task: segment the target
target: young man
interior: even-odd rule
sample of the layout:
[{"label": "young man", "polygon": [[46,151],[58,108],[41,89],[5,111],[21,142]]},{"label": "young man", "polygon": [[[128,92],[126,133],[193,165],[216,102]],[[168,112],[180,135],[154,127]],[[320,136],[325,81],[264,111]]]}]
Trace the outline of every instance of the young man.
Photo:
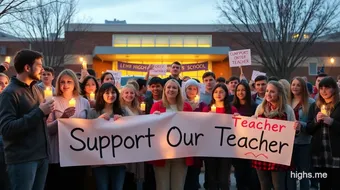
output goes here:
[{"label": "young man", "polygon": [[228,81],[229,81],[228,86],[229,93],[229,97],[228,98],[229,102],[232,102],[234,98],[234,94],[236,86],[240,83],[240,78],[239,78],[235,76],[231,76]]},{"label": "young man", "polygon": [[212,96],[212,91],[216,84],[216,77],[214,73],[212,72],[205,72],[202,77],[203,82],[205,85],[205,90],[204,92],[200,92],[200,102],[203,102],[208,105],[210,104]]},{"label": "young man", "polygon": [[49,153],[48,137],[46,125],[46,118],[54,108],[54,101],[52,100],[45,102],[42,91],[34,84],[39,80],[43,70],[42,61],[43,55],[37,52],[29,50],[22,50],[16,53],[14,60],[14,66],[17,73],[16,77],[12,78],[10,83],[0,96],[0,131],[3,137],[5,155],[5,159],[7,166],[8,175],[10,180],[11,190],[43,190],[45,184],[48,167],[48,151]]},{"label": "young man", "polygon": [[54,78],[54,69],[50,67],[44,67],[44,72],[43,70],[41,82],[37,85],[41,90],[45,90],[48,86],[51,90],[52,89],[53,94],[55,94],[55,89],[52,84],[52,82]]},{"label": "young man", "polygon": [[[151,78],[148,84],[149,85],[149,89],[151,92],[151,96],[147,97],[145,100],[146,107],[145,114],[150,114],[150,109],[151,111],[152,106],[155,102],[163,100],[162,99],[163,85],[163,81],[161,78],[157,77],[152,77],[154,78]],[[153,165],[149,164],[150,163],[145,162],[145,177],[144,188],[142,189],[152,190],[156,190],[156,185],[155,176],[153,168]]]},{"label": "young man", "polygon": [[135,89],[138,90],[138,98],[139,102],[143,102],[145,99],[145,97],[147,89],[147,83],[146,85],[147,81],[144,79],[140,79],[140,78],[135,81],[138,83],[139,89]]},{"label": "young man", "polygon": [[312,98],[314,98],[316,100],[318,98],[319,94],[318,92],[319,88],[319,84],[321,81],[323,79],[328,76],[328,75],[324,73],[321,73],[317,75],[315,83],[314,93],[312,94]]},{"label": "young man", "polygon": [[216,82],[219,83],[226,84],[226,79],[224,77],[220,77],[218,78],[217,78]]},{"label": "young man", "polygon": [[253,95],[252,96],[253,101],[257,104],[261,104],[264,98],[268,81],[268,78],[266,76],[262,75],[255,77],[255,87],[256,93]]},{"label": "young man", "polygon": [[182,81],[179,77],[182,69],[182,67],[180,63],[176,61],[177,62],[173,62],[171,65],[170,71],[171,75],[168,77],[164,79],[163,80],[163,85],[165,85],[165,84],[168,80],[173,79],[177,80],[179,82],[180,86],[182,85]]}]

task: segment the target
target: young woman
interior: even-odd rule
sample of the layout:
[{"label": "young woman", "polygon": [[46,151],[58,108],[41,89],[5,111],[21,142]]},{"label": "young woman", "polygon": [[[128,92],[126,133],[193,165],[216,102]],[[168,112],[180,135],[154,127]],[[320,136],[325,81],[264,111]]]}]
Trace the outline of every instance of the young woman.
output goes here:
[{"label": "young woman", "polygon": [[[314,99],[310,98],[307,88],[307,85],[304,79],[300,77],[295,77],[292,81],[290,86],[291,96],[290,104],[294,111],[295,117],[299,123],[301,127],[300,134],[295,137],[293,153],[292,157],[294,165],[296,171],[301,173],[304,172],[306,173],[310,171],[310,148],[311,136],[306,133],[306,128],[308,116],[308,111],[311,104],[315,102]],[[300,190],[310,190],[309,180],[308,178],[304,178],[300,180]],[[288,189],[293,190],[297,189],[296,178],[291,178],[289,174],[288,183]]]},{"label": "young woman", "polygon": [[[239,190],[256,189],[260,189],[260,186],[257,175],[256,170],[251,167],[251,161],[246,159],[233,159],[233,165],[235,170],[234,173],[236,180],[237,189]],[[254,115],[256,109],[258,105],[252,100],[252,96],[249,84],[243,81],[242,81],[236,86],[234,95],[235,94],[233,102],[233,106],[237,109],[238,113],[242,116],[246,116],[250,117],[250,116]]]},{"label": "young woman", "polygon": [[320,189],[325,190],[329,190],[340,189],[340,181],[338,176],[340,175],[340,136],[340,118],[339,89],[335,80],[330,77],[325,77],[319,84],[319,96],[315,103],[311,105],[309,110],[307,127],[306,129],[307,133],[313,136],[311,144],[312,144],[312,161],[316,172],[327,173],[327,178],[319,178],[320,185]]},{"label": "young woman", "polygon": [[[137,97],[137,91],[133,85],[131,84],[127,84],[122,88],[121,93],[120,101],[122,109],[126,116],[128,116],[141,115],[142,113]],[[125,184],[128,186],[130,186],[133,185],[135,181],[137,185],[137,190],[139,190],[143,189],[144,173],[144,163],[130,163],[132,164],[127,164],[127,175],[130,173],[132,177],[126,177]],[[130,187],[134,189],[136,188],[134,187]]]},{"label": "young woman", "polygon": [[0,95],[4,89],[9,83],[9,78],[6,74],[0,73]]},{"label": "young woman", "polygon": [[[219,190],[217,189],[225,190],[229,190],[229,182],[231,170],[232,160],[231,158],[217,158],[209,157],[204,160],[205,164],[206,171],[206,188],[210,190]],[[233,106],[231,106],[228,99],[229,95],[228,93],[228,89],[226,85],[221,83],[216,85],[212,91],[212,99],[209,107],[204,108],[202,112],[209,112],[212,105],[216,105],[216,113],[227,114],[232,114],[237,113],[237,109]]]},{"label": "young woman", "polygon": [[[193,165],[193,158],[181,158],[177,159],[163,160],[152,161],[154,168],[156,183],[156,190],[168,190],[170,186],[172,190],[180,190],[184,189],[185,182],[187,171],[187,167]],[[153,105],[150,112],[152,114],[159,114],[165,112],[192,111],[190,104],[186,103],[182,97],[181,88],[178,82],[174,79],[169,79],[164,86],[162,101],[156,102]]]},{"label": "young woman", "polygon": [[[86,169],[85,167],[60,167],[59,163],[58,128],[58,118],[86,118],[90,106],[88,101],[80,95],[80,89],[77,77],[75,73],[71,70],[67,69],[61,72],[58,77],[56,81],[56,97],[54,97],[55,103],[55,109],[49,116],[47,120],[47,126],[48,132],[50,136],[50,144],[51,154],[49,159],[50,163],[47,179],[46,185],[48,190],[53,189],[84,189]],[[69,101],[72,99],[76,101],[75,107],[69,105]]]},{"label": "young woman", "polygon": [[[91,110],[88,116],[88,119],[102,118],[109,121],[112,117],[114,121],[122,117],[123,113],[120,103],[119,98],[119,92],[115,86],[111,83],[104,83],[99,89],[96,99],[95,109]],[[93,172],[96,180],[96,184],[97,190],[109,190],[107,189],[123,190],[125,175],[126,168],[125,165],[112,165],[108,166],[93,166]]]},{"label": "young woman", "polygon": [[109,82],[110,82],[115,85],[115,80],[112,74],[113,73],[108,72],[104,72],[106,73],[103,73],[100,79],[101,80],[101,84],[103,84]]},{"label": "young woman", "polygon": [[287,102],[290,106],[291,102],[291,86],[288,80],[284,79],[280,79],[279,82],[280,83],[281,83],[284,88],[285,94],[286,94]]},{"label": "young woman", "polygon": [[99,88],[99,85],[95,77],[91,76],[88,76],[84,78],[83,83],[82,82],[80,86],[81,88],[81,93],[85,99],[87,99],[89,101],[91,108],[94,108],[95,106],[95,98],[94,96],[94,100],[91,100],[90,94],[93,93],[96,95]]},{"label": "young woman", "polygon": [[[184,87],[183,98],[184,96],[184,101],[190,104],[194,112],[202,112],[204,108],[208,106],[203,102],[198,102],[199,98],[200,88],[199,84],[196,80],[192,79],[188,79],[185,84]],[[200,158],[195,157],[194,160],[194,165],[188,167],[188,168],[184,190],[197,190],[200,188],[199,177],[199,176],[201,172],[201,168],[203,165],[202,159]]]},{"label": "young woman", "polygon": [[[285,93],[283,85],[276,81],[270,81],[267,85],[264,101],[257,107],[254,117],[259,117],[271,119],[284,120],[291,121],[295,121],[295,117],[293,109],[287,104],[286,96],[281,95]],[[286,190],[286,178],[287,172],[292,170],[292,167],[268,162],[258,161],[253,160],[252,165],[257,171],[258,176],[261,186],[261,190],[271,190],[273,185],[274,190]],[[298,125],[295,129],[299,130]]]}]

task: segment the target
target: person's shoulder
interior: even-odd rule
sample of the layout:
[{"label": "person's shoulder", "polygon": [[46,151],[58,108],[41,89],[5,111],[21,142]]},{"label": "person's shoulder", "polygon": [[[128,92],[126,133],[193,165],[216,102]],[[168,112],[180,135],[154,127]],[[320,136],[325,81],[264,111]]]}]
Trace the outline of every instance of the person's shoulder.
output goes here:
[{"label": "person's shoulder", "polygon": [[315,103],[315,100],[312,98],[308,98],[308,103],[310,104]]},{"label": "person's shoulder", "polygon": [[239,112],[238,111],[236,107],[232,105],[231,106],[231,110],[232,114]]}]

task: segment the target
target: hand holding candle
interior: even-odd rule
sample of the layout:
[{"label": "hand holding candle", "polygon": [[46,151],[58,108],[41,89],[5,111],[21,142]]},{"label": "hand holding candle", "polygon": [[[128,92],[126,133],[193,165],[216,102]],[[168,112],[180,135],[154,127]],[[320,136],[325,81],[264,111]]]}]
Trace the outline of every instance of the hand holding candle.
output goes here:
[{"label": "hand holding candle", "polygon": [[52,99],[53,95],[52,89],[49,88],[49,87],[46,87],[45,91],[44,89],[44,96],[46,101],[48,101]]},{"label": "hand holding candle", "polygon": [[144,102],[142,102],[140,106],[141,110],[141,111],[145,111],[146,106]]},{"label": "hand holding candle", "polygon": [[196,102],[194,103],[199,103],[200,98],[197,94],[194,100]]},{"label": "hand holding candle", "polygon": [[83,61],[82,64],[82,68],[86,70],[87,70],[87,61]]},{"label": "hand holding candle", "polygon": [[217,106],[213,105],[211,107],[211,112],[217,113],[216,112],[216,107]]},{"label": "hand holding candle", "polygon": [[10,63],[11,61],[11,57],[10,56],[6,56],[5,58],[5,62]]},{"label": "hand holding candle", "polygon": [[90,100],[93,101],[95,100],[95,95],[92,91],[90,94]]},{"label": "hand holding candle", "polygon": [[321,113],[328,116],[328,112],[325,105],[322,105],[321,110],[320,108]]},{"label": "hand holding candle", "polygon": [[75,107],[76,105],[76,101],[73,97],[69,102],[69,107]]}]

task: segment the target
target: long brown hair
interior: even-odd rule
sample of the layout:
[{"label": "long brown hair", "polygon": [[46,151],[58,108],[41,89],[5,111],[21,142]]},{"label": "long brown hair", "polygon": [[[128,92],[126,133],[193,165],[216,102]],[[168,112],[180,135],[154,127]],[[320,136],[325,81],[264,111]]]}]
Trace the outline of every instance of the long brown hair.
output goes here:
[{"label": "long brown hair", "polygon": [[184,101],[182,95],[180,84],[174,79],[172,79],[168,80],[165,84],[163,89],[162,102],[164,107],[169,108],[170,106],[170,104],[168,100],[167,99],[166,93],[165,92],[167,87],[171,82],[176,84],[176,85],[178,89],[178,93],[176,97],[177,110],[179,111],[183,111]]},{"label": "long brown hair", "polygon": [[[301,96],[302,110],[305,115],[307,115],[309,110],[309,94],[307,89],[307,85],[305,81],[302,77],[296,77],[291,81],[291,85],[293,81],[296,80],[300,83],[301,91]],[[294,97],[294,95],[291,91],[291,95],[290,104],[292,105]]]},{"label": "long brown hair", "polygon": [[326,77],[320,81],[319,86],[319,95],[317,99],[316,104],[318,108],[321,108],[321,106],[326,104],[325,99],[321,96],[320,91],[321,87],[326,87],[334,89],[334,93],[332,97],[333,99],[330,105],[330,109],[332,110],[339,101],[340,100],[339,93],[339,88],[335,80],[331,77]]},{"label": "long brown hair", "polygon": [[[286,96],[283,96],[285,92],[284,88],[282,84],[276,81],[269,81],[267,85],[267,89],[270,84],[274,86],[278,91],[278,100],[277,104],[278,112],[279,116],[283,116],[285,113],[286,106],[287,104],[287,100]],[[269,105],[265,97],[264,99],[260,106],[261,106],[263,110],[266,110],[266,106]]]}]

